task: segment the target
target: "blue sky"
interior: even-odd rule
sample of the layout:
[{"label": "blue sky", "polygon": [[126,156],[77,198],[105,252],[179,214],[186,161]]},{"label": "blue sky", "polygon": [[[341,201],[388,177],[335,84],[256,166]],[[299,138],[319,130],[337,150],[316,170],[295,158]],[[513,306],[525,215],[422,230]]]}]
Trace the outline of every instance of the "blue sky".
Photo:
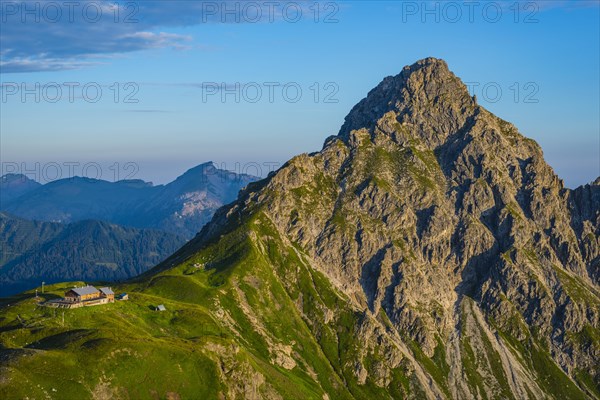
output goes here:
[{"label": "blue sky", "polygon": [[[453,71],[472,87],[481,104],[541,143],[547,160],[570,188],[594,180],[600,173],[600,9],[597,1],[481,2],[390,1],[380,2],[281,2],[276,8],[265,2],[138,1],[118,3],[118,14],[113,2],[80,1],[71,14],[62,1],[42,2],[37,10],[34,2],[0,0],[0,76],[2,96],[0,104],[0,155],[3,173],[18,169],[42,180],[75,173],[96,177],[99,166],[103,179],[134,177],[160,183],[170,181],[186,169],[210,159],[229,169],[262,174],[296,154],[319,150],[325,138],[337,133],[349,109],[386,76],[398,74],[403,66],[430,55],[445,59]],[[263,17],[254,22],[258,9]],[[69,100],[69,84],[74,98]]]}]

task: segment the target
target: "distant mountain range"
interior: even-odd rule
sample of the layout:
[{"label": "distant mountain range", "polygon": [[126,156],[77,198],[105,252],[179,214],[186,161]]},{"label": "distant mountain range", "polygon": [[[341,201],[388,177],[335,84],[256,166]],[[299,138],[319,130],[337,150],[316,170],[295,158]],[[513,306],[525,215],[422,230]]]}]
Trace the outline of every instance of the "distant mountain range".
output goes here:
[{"label": "distant mountain range", "polygon": [[38,286],[41,281],[54,282],[69,280],[116,280],[128,278],[144,272],[171,254],[197,233],[212,217],[215,210],[235,199],[240,189],[258,178],[219,169],[211,161],[191,169],[167,185],[155,185],[141,180],[130,180],[114,182],[78,177],[58,180],[43,185],[19,174],[9,174],[0,178],[0,297]]},{"label": "distant mountain range", "polygon": [[153,228],[180,235],[190,239],[210,220],[216,209],[234,200],[240,189],[259,178],[249,175],[236,173],[216,168],[212,162],[208,162],[191,169],[169,184],[156,186],[141,180],[127,180],[115,182],[79,177],[58,180],[42,185],[22,175],[6,175],[0,178],[0,210],[26,219],[53,222],[68,223],[90,219],[100,220],[122,225],[140,228]]},{"label": "distant mountain range", "polygon": [[24,175],[20,174],[6,174],[0,178],[0,210],[6,204],[23,195],[41,186],[41,184],[28,178]]},{"label": "distant mountain range", "polygon": [[66,224],[47,222],[29,221],[0,212],[0,297],[4,297],[18,292],[40,286],[41,282],[51,283],[69,280],[98,280],[111,281],[129,278],[145,271],[164,259],[186,242],[184,237],[170,233],[148,229],[128,228],[104,222],[89,220]]}]

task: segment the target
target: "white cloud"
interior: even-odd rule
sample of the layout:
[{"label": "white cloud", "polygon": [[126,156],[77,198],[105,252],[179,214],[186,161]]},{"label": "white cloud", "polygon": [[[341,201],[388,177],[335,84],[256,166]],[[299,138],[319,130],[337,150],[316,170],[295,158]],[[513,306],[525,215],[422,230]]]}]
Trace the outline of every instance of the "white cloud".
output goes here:
[{"label": "white cloud", "polygon": [[[0,53],[0,73],[27,72],[80,68],[98,64],[92,59],[148,49],[169,48],[180,50],[198,49],[206,50],[205,46],[193,43],[193,37],[164,31],[170,27],[180,27],[222,22],[225,11],[237,8],[243,12],[246,3],[239,1],[133,1],[118,0],[113,2],[93,0],[82,0],[78,2],[51,2],[61,7],[59,19],[54,9],[46,9],[43,2],[28,0],[17,2],[0,2],[0,22],[2,26],[0,33],[0,48],[11,48]],[[264,9],[262,21],[270,18],[270,14],[276,13],[275,20],[281,21],[281,11],[289,3],[299,4],[305,10],[304,18],[313,18],[308,8],[314,3],[310,1],[279,2],[279,12],[273,12],[271,2],[254,2]],[[24,13],[25,9],[37,9],[37,16]],[[67,4],[76,4],[72,10]],[[226,22],[234,22],[230,16]],[[246,22],[242,16],[241,23]]]}]

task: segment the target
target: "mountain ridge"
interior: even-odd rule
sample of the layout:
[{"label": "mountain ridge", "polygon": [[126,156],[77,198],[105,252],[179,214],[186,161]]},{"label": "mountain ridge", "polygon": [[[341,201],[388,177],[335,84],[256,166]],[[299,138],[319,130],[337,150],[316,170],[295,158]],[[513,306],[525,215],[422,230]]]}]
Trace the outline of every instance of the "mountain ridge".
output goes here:
[{"label": "mountain ridge", "polygon": [[[398,76],[385,79],[352,109],[338,135],[327,139],[321,152],[296,156],[272,176],[243,190],[237,201],[220,209],[195,239],[154,271],[169,269],[210,246],[262,212],[280,234],[304,250],[314,266],[343,293],[353,293],[355,306],[376,313],[381,306],[396,326],[417,342],[427,356],[435,355],[437,332],[453,330],[449,322],[435,322],[436,305],[424,314],[405,301],[424,304],[446,292],[440,299],[457,325],[462,319],[463,299],[474,298],[482,316],[503,322],[507,308],[520,311],[525,321],[546,334],[564,332],[568,325],[598,327],[598,219],[600,204],[595,184],[569,191],[544,161],[540,146],[519,134],[515,127],[477,105],[464,86],[448,69],[444,61],[426,59],[404,69]],[[423,275],[411,262],[422,265],[447,264],[456,272],[443,272],[445,278],[417,278],[437,280],[419,290],[399,280],[406,273]],[[561,367],[571,372],[573,345],[558,338],[549,352],[560,355]],[[587,210],[574,242],[573,218],[567,213],[569,196]],[[510,389],[523,395],[534,386],[514,361],[504,368],[506,375],[520,375],[524,380]],[[579,290],[591,296],[582,315],[571,303]],[[456,394],[473,395],[473,388],[456,378]],[[551,290],[558,290],[551,303],[530,308]],[[390,229],[403,225],[415,232],[408,235],[395,235]],[[594,365],[598,353],[588,353],[585,369]],[[393,219],[393,223],[370,226],[368,220],[383,221]],[[454,82],[459,90],[446,89],[442,83]],[[401,254],[412,248],[414,262]],[[525,276],[511,272],[516,266],[524,268]],[[385,204],[393,200],[401,215]],[[395,184],[401,191],[392,196],[389,189]],[[531,278],[539,288],[526,290]],[[327,205],[315,196],[329,195]],[[505,352],[509,349],[499,341],[495,346]],[[400,273],[397,269],[405,262],[407,271]],[[316,203],[302,213],[302,208],[312,201]],[[428,267],[430,277],[441,275]],[[292,197],[293,190],[299,190],[303,196]],[[401,86],[401,95],[389,89]],[[392,168],[376,169],[387,162]],[[333,182],[339,182],[340,188],[336,193]],[[339,205],[346,203],[348,209],[341,211]],[[447,226],[455,226],[454,232],[448,231]],[[411,93],[411,84],[419,89]]]},{"label": "mountain ridge", "polygon": [[157,185],[141,180],[124,180],[113,182],[83,177],[75,177],[63,179],[36,186],[22,193],[10,194],[8,188],[2,192],[8,192],[7,200],[3,202],[1,209],[23,218],[43,221],[68,223],[88,219],[95,219],[140,228],[151,228],[163,230],[190,238],[206,223],[216,208],[234,199],[240,189],[248,183],[259,178],[244,174],[238,174],[220,169],[212,162],[206,162],[188,170],[172,182],[165,185]]}]

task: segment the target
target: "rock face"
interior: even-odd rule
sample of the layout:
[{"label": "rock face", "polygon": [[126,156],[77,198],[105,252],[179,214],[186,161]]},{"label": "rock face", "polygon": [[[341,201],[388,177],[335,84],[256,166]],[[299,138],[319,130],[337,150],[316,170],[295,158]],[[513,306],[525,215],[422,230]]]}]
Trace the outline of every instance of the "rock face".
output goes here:
[{"label": "rock face", "polygon": [[[426,398],[574,398],[597,397],[600,384],[600,304],[599,269],[600,189],[597,183],[570,191],[545,162],[539,145],[521,135],[514,126],[482,108],[442,60],[430,58],[404,68],[399,75],[386,78],[352,109],[338,135],[328,138],[321,152],[297,156],[263,182],[249,185],[236,202],[221,209],[198,236],[161,269],[177,263],[257,219],[273,224],[273,235],[302,254],[311,268],[323,274],[353,309],[365,315],[353,328],[363,348],[360,356],[348,361],[358,385],[373,384],[389,391],[394,369],[402,359],[407,360]],[[315,313],[306,321],[316,333],[331,321]],[[306,313],[307,299],[300,297],[295,307]],[[389,324],[386,335],[380,331],[383,319]],[[265,238],[251,236],[263,247]],[[381,362],[373,362],[377,353]]]},{"label": "rock face", "polygon": [[159,229],[178,234],[191,238],[210,220],[217,209],[235,199],[240,189],[259,178],[245,174],[240,174],[217,168],[214,163],[209,162],[199,165],[187,171],[172,182],[164,186],[159,186],[152,195],[140,202],[131,209],[129,213],[123,215],[120,222],[134,226]]}]

